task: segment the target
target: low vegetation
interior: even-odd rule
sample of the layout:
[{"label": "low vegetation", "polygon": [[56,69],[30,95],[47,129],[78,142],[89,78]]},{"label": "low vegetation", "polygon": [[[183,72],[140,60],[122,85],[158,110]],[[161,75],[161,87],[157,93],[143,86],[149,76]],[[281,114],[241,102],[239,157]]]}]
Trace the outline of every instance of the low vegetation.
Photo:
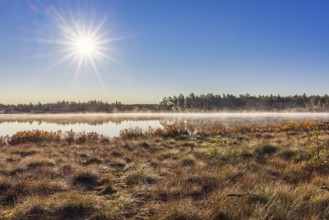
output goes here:
[{"label": "low vegetation", "polygon": [[329,219],[329,147],[328,126],[315,123],[289,123],[281,125],[223,127],[219,126],[205,127],[183,127],[172,125],[160,129],[144,131],[138,128],[123,130],[118,137],[110,138],[94,133],[27,131],[19,132],[14,135],[0,138],[0,219],[225,219]]}]

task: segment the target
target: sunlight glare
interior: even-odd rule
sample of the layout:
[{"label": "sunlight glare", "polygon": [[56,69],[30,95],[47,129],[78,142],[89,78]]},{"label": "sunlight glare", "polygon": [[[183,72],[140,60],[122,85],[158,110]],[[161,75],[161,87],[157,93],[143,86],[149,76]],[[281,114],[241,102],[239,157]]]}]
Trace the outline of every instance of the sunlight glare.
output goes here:
[{"label": "sunlight glare", "polygon": [[96,47],[96,43],[94,39],[87,37],[82,37],[76,40],[75,45],[76,52],[83,56],[89,56],[93,55],[97,48]]},{"label": "sunlight glare", "polygon": [[[52,9],[50,11],[58,32],[53,35],[57,38],[44,38],[39,40],[46,43],[55,44],[59,46],[58,52],[61,52],[61,57],[54,62],[49,68],[56,66],[66,61],[70,61],[76,64],[75,78],[83,72],[87,73],[91,72],[95,74],[101,83],[101,73],[98,67],[107,60],[115,63],[120,64],[114,57],[115,50],[113,46],[115,42],[123,39],[126,37],[118,37],[114,38],[109,35],[109,27],[104,31],[107,20],[106,17],[102,19],[96,19],[96,17],[91,17],[87,23],[80,15],[76,15],[70,11],[66,11],[72,16],[66,16],[65,13],[60,13],[57,9]],[[83,17],[87,17],[86,13]],[[89,71],[91,67],[93,71]]]}]

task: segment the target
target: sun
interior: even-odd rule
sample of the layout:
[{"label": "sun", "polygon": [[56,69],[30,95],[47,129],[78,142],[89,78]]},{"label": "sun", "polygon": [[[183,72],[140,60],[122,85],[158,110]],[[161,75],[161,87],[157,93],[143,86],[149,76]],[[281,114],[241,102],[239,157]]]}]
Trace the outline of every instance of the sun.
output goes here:
[{"label": "sun", "polygon": [[96,63],[102,60],[105,58],[109,58],[108,53],[108,49],[110,40],[104,39],[104,35],[96,28],[91,26],[86,29],[79,26],[74,27],[68,27],[68,31],[63,34],[64,40],[68,54],[67,53],[67,58],[71,57],[78,62],[78,70],[82,63],[90,63],[96,71]]},{"label": "sun", "polygon": [[96,40],[92,38],[87,36],[84,36],[77,39],[76,38],[76,42],[74,42],[74,48],[76,51],[76,53],[82,56],[93,56],[97,51],[97,44]]},{"label": "sun", "polygon": [[56,65],[65,61],[70,60],[76,63],[76,75],[78,75],[82,67],[87,67],[88,64],[93,68],[95,73],[99,76],[99,72],[97,67],[102,61],[106,60],[115,61],[115,60],[110,54],[110,44],[117,40],[108,37],[106,33],[101,32],[102,25],[94,26],[79,25],[77,22],[72,25],[65,24],[61,30],[61,35],[62,39],[56,42],[61,45],[62,50],[64,56],[53,65]]},{"label": "sun", "polygon": [[[100,72],[98,67],[102,65],[107,65],[108,61],[113,63],[120,64],[115,58],[115,42],[126,38],[125,36],[113,37],[113,33],[106,18],[101,19],[91,16],[88,22],[80,16],[76,15],[72,12],[68,13],[72,16],[67,16],[52,8],[51,13],[55,23],[54,22],[56,28],[54,33],[48,38],[39,39],[40,41],[57,45],[59,49],[56,51],[60,54],[59,58],[48,68],[51,68],[65,62],[68,63],[72,63],[75,68],[74,75],[77,76],[81,73],[95,73],[99,79],[102,71],[103,73],[104,69],[103,67]],[[86,14],[85,17],[89,17]]]}]

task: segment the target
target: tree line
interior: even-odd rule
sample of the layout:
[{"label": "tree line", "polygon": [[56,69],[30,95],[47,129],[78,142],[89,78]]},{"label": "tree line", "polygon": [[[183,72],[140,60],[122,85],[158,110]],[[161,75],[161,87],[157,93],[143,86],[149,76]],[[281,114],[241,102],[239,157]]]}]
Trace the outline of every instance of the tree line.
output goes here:
[{"label": "tree line", "polygon": [[29,103],[31,104],[26,104],[8,105],[0,104],[0,113],[62,113],[73,112],[71,113],[78,112],[106,112],[110,113],[117,112],[122,112],[145,111],[156,110],[158,109],[157,105],[140,104],[126,105],[118,101],[111,103],[99,101],[93,100],[95,101],[81,102],[77,102],[59,101],[55,103],[47,103],[43,104],[39,102],[39,103],[35,104]]},{"label": "tree line", "polygon": [[265,95],[253,96],[249,94],[245,94],[237,96],[230,94],[215,95],[211,93],[198,95],[192,93],[187,96],[180,94],[177,96],[171,96],[163,98],[159,105],[159,109],[165,111],[306,111],[315,112],[328,111],[329,109],[329,95],[320,96],[318,95],[307,96],[307,94],[290,96],[270,95]]},{"label": "tree line", "polygon": [[118,112],[187,112],[199,111],[203,112],[222,111],[271,111],[320,112],[329,111],[329,95],[320,96],[318,95],[307,96],[307,94],[290,96],[270,95],[265,95],[253,96],[249,94],[245,94],[237,96],[230,94],[215,95],[211,93],[198,95],[191,93],[186,96],[182,94],[166,97],[158,104],[123,104],[118,101],[111,103],[100,101],[77,102],[59,101],[55,103],[20,104],[14,105],[8,105],[0,104],[0,113],[41,113],[94,112],[105,112],[109,113]]}]

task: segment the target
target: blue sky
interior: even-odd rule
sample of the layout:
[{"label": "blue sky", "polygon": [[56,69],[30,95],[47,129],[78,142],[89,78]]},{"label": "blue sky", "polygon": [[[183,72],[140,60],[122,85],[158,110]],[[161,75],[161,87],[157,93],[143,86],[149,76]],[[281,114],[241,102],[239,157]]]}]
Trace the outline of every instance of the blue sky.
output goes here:
[{"label": "blue sky", "polygon": [[[45,0],[0,0],[0,103],[20,103],[53,102],[58,100],[83,101],[94,99],[112,102],[118,99],[124,103],[158,103],[164,96],[194,93],[199,94],[211,92],[216,94],[227,93],[237,94],[248,93],[253,95],[266,94],[292,95],[305,93],[322,95],[328,93],[329,71],[329,2],[325,0],[249,0],[102,0],[83,1]],[[64,45],[57,43],[66,39],[62,27],[64,22],[70,28],[73,21],[93,28],[105,21],[98,34],[107,34],[101,38],[105,40],[120,39],[102,45],[105,55],[112,59],[96,59],[97,72],[89,62],[84,62],[78,72],[75,56],[58,63],[68,53]]]}]

